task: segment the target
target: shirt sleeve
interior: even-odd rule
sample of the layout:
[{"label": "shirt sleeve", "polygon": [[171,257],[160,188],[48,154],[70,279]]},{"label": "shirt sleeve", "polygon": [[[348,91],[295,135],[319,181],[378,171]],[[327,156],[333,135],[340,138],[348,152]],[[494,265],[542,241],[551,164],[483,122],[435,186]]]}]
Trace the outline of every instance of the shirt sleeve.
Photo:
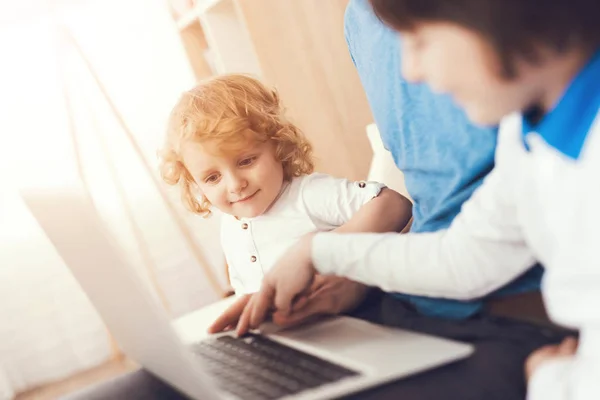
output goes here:
[{"label": "shirt sleeve", "polygon": [[313,174],[305,178],[300,189],[302,202],[308,214],[319,230],[330,230],[347,223],[362,206],[377,196],[386,187],[383,183],[362,181],[356,182],[321,174]]},{"label": "shirt sleeve", "polygon": [[312,255],[314,266],[320,273],[341,275],[366,284],[380,287],[385,290],[417,295],[467,300],[481,297],[504,285],[527,270],[536,261],[526,245],[519,225],[511,191],[510,178],[504,171],[499,141],[496,167],[488,176],[482,185],[464,205],[462,210],[448,229],[432,233],[388,234],[351,234],[319,233],[313,238]]}]

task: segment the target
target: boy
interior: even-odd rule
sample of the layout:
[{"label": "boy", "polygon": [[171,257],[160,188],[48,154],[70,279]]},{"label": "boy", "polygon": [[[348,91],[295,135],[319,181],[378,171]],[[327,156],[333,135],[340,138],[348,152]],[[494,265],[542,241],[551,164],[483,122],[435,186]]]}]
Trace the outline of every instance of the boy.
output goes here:
[{"label": "boy", "polygon": [[272,303],[282,312],[288,311],[294,297],[305,289],[316,273],[340,275],[388,290],[420,295],[461,299],[478,298],[502,286],[539,261],[547,268],[543,291],[550,317],[557,323],[580,329],[581,337],[578,350],[574,340],[568,339],[560,345],[542,349],[532,355],[527,363],[528,395],[531,399],[595,399],[600,397],[600,317],[594,305],[600,301],[600,257],[597,252],[600,194],[597,175],[600,170],[600,43],[600,4],[595,0],[579,0],[543,2],[535,0],[504,1],[496,0],[371,0],[375,12],[385,22],[403,35],[403,75],[411,81],[426,81],[434,90],[450,94],[466,111],[471,120],[482,125],[495,125],[505,116],[496,153],[496,167],[447,230],[420,234],[348,234],[322,233],[307,236],[288,252],[265,278],[261,292],[251,300],[240,320],[239,333],[260,323]]}]

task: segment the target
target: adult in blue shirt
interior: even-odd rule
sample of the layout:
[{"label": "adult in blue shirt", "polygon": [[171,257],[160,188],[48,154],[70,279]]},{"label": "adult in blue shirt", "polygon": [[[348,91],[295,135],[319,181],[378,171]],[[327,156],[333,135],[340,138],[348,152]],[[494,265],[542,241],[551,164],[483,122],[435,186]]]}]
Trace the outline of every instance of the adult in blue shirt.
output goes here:
[{"label": "adult in blue shirt", "polygon": [[[391,152],[397,166],[404,174],[407,189],[414,202],[412,232],[430,232],[448,227],[464,203],[492,169],[497,135],[495,129],[478,127],[471,124],[462,110],[455,105],[450,98],[432,93],[426,84],[414,84],[406,82],[401,75],[400,48],[398,34],[383,24],[374,14],[368,0],[351,0],[347,6],[344,27],[349,50],[363,85],[384,145]],[[485,300],[466,302],[410,296],[399,296],[416,308],[421,314],[457,319],[471,317],[483,309]],[[492,299],[525,292],[538,293],[542,271],[541,267],[536,267],[504,288],[491,295]],[[512,308],[517,312],[521,311],[517,300]]]}]

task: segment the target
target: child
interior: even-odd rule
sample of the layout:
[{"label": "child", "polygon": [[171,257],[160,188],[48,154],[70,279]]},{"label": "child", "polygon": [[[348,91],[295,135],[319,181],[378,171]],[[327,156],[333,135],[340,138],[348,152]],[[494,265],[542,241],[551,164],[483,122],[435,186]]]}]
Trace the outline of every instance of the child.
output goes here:
[{"label": "child", "polygon": [[473,299],[489,293],[523,273],[537,260],[546,267],[543,292],[549,315],[556,323],[580,330],[580,344],[571,338],[558,345],[542,348],[531,355],[526,364],[529,399],[600,399],[600,260],[598,250],[600,215],[600,112],[600,3],[596,0],[564,0],[548,1],[526,0],[370,0],[375,12],[388,25],[402,34],[403,57],[402,68],[404,77],[414,82],[425,81],[438,91],[452,95],[474,122],[487,125],[496,124],[506,115],[499,136],[495,168],[447,230],[432,233],[399,235],[316,233],[302,239],[282,258],[264,279],[262,288],[245,309],[238,324],[238,334],[261,323],[266,310],[274,305],[281,313],[289,310],[293,297],[305,289],[315,273],[339,275],[390,291],[460,299]]},{"label": "child", "polygon": [[378,182],[352,182],[321,174],[313,174],[312,148],[300,130],[286,119],[277,93],[257,80],[243,75],[225,75],[204,82],[182,96],[172,113],[167,140],[162,156],[161,171],[163,179],[171,185],[180,184],[183,201],[192,212],[207,218],[215,208],[223,212],[221,239],[228,267],[230,282],[237,295],[253,293],[260,289],[263,276],[289,247],[305,234],[316,231],[398,231],[403,229],[411,218],[411,202]]}]

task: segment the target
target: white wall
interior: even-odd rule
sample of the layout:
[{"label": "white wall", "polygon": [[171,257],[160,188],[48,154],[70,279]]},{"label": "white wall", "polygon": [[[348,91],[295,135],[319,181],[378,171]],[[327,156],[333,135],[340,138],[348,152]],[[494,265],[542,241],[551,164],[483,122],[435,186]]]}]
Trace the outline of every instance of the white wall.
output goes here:
[{"label": "white wall", "polygon": [[[9,398],[16,391],[63,376],[101,361],[109,355],[107,336],[103,326],[74,280],[16,195],[16,186],[70,185],[78,179],[60,73],[62,66],[67,66],[68,89],[76,111],[76,129],[86,174],[92,183],[95,198],[133,261],[141,265],[136,245],[108,169],[99,136],[108,144],[110,159],[115,163],[118,176],[158,269],[158,276],[176,316],[218,298],[171,220],[152,182],[136,159],[117,122],[72,49],[66,48],[67,63],[60,60],[55,16],[60,16],[73,31],[148,159],[155,165],[156,148],[160,145],[169,110],[181,92],[194,83],[173,23],[163,2],[158,0],[60,1],[51,15],[46,1],[0,3],[0,88],[0,279],[0,393],[0,398]],[[223,263],[216,233],[218,220],[205,221],[187,214],[187,219],[213,268],[224,284]]]}]

